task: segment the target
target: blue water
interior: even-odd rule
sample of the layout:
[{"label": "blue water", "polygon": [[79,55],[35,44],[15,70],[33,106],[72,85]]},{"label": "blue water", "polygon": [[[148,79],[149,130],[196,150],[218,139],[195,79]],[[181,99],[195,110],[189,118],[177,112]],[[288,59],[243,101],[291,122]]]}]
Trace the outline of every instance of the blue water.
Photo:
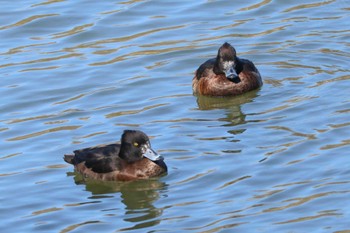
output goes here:
[{"label": "blue water", "polygon": [[[350,232],[350,171],[349,160],[350,138],[350,71],[349,67],[350,49],[350,2],[346,0],[314,1],[141,1],[29,1],[20,2],[1,1],[0,16],[0,110],[0,138],[1,142],[0,165],[0,232],[252,232]],[[169,170],[166,176],[144,181],[126,182],[110,182],[86,181],[61,159],[64,154],[80,148],[117,141],[124,129],[140,129],[151,137],[152,147],[165,157]],[[234,45],[239,56],[253,61],[263,76],[264,86],[260,89],[237,97],[217,98],[192,95],[191,83],[194,72],[202,62],[215,56],[220,45],[226,41]]]}]

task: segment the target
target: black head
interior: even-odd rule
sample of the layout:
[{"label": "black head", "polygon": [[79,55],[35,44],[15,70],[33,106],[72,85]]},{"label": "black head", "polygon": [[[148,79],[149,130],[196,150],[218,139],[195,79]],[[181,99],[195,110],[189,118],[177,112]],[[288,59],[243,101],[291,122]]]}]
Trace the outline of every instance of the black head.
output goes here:
[{"label": "black head", "polygon": [[232,46],[228,43],[226,42],[219,48],[216,60],[216,66],[214,70],[214,72],[218,74],[223,73],[225,74],[226,78],[232,80],[239,77],[238,76],[236,70],[236,66],[238,62],[237,56],[236,55],[236,51],[233,46]]},{"label": "black head", "polygon": [[152,149],[151,146],[149,139],[147,135],[141,131],[135,130],[125,130],[121,137],[121,146],[119,154],[119,157],[125,160],[126,162],[131,163],[135,162],[142,159],[143,157],[147,157],[149,159],[153,161],[162,160],[163,158]]}]

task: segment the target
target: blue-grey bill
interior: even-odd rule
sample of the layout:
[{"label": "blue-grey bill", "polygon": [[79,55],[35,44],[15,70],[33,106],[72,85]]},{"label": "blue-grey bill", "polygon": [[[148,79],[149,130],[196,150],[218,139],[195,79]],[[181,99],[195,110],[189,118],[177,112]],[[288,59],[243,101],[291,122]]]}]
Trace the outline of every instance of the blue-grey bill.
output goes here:
[{"label": "blue-grey bill", "polygon": [[149,147],[148,146],[143,154],[143,156],[151,160],[151,161],[155,161],[161,160],[165,159],[151,148]]},{"label": "blue-grey bill", "polygon": [[236,69],[230,68],[232,69],[225,70],[225,76],[229,79],[233,79],[237,77],[238,76],[236,71],[234,70]]}]

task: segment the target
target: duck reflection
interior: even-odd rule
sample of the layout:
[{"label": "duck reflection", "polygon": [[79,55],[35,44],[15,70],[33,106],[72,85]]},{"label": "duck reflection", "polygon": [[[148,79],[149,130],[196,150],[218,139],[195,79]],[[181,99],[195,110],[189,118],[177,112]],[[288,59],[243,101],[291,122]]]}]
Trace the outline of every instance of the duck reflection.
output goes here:
[{"label": "duck reflection", "polygon": [[199,110],[227,109],[226,117],[218,119],[222,121],[228,122],[223,126],[232,126],[242,124],[244,124],[246,116],[241,110],[241,105],[251,102],[258,96],[257,91],[253,91],[246,93],[239,96],[229,97],[221,97],[201,96],[197,96],[197,103]]},{"label": "duck reflection", "polygon": [[121,193],[122,202],[125,206],[125,212],[124,221],[134,223],[135,225],[127,229],[139,229],[146,227],[157,225],[160,221],[158,217],[162,215],[163,210],[155,207],[152,203],[159,199],[161,190],[166,190],[167,186],[165,183],[156,178],[153,178],[145,180],[138,180],[127,182],[118,182],[94,180],[87,179],[78,173],[72,172],[67,175],[74,176],[74,180],[77,185],[85,185],[87,191],[91,192],[94,195],[90,198],[102,198],[108,196],[108,194]]}]

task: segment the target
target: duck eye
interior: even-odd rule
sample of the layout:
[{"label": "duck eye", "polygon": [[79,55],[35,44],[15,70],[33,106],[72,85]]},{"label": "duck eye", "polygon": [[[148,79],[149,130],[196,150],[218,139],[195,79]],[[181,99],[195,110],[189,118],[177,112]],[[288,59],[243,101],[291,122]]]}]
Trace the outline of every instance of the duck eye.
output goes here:
[{"label": "duck eye", "polygon": [[138,147],[140,145],[136,142],[135,142],[132,144],[136,147]]}]

